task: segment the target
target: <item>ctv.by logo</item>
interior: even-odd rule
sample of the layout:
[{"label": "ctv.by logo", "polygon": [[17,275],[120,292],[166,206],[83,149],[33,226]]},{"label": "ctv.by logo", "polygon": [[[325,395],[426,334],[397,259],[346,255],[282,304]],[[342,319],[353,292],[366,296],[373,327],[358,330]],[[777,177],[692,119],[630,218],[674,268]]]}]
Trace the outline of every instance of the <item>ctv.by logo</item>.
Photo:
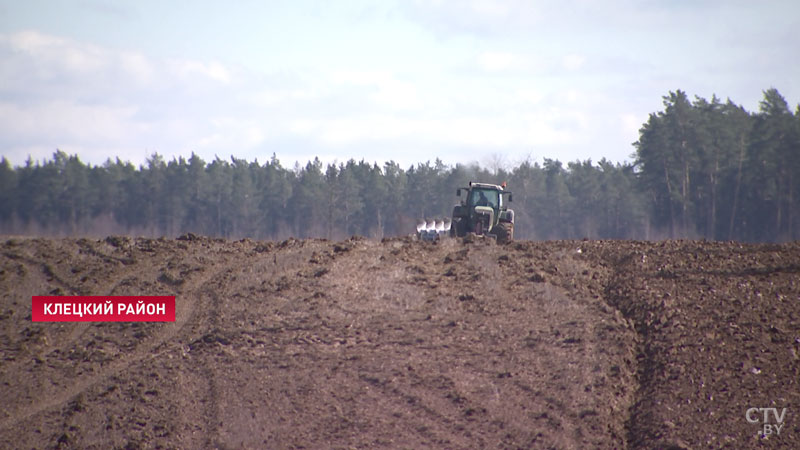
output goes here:
[{"label": "ctv.by logo", "polygon": [[[765,438],[773,434],[779,436],[784,426],[784,421],[787,408],[782,408],[779,415],[777,408],[749,408],[746,412],[746,420],[750,423],[757,423],[761,422],[761,416],[763,413],[763,427],[759,432],[758,436]],[[772,421],[769,419],[775,419]]]}]

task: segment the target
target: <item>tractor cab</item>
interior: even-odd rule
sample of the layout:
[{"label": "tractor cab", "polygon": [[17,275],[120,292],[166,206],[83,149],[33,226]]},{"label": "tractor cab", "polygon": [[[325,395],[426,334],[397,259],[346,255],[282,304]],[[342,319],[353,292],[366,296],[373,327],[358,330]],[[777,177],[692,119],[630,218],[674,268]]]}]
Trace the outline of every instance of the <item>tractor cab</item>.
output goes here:
[{"label": "tractor cab", "polygon": [[504,196],[507,196],[508,202],[512,200],[511,192],[505,190],[505,183],[499,185],[470,182],[468,187],[457,188],[456,195],[460,197],[463,190],[467,192],[466,198],[453,208],[451,235],[456,236],[463,236],[470,232],[479,235],[493,235],[498,237],[498,241],[506,241],[511,239],[513,235],[514,212],[506,207]]},{"label": "tractor cab", "polygon": [[497,210],[501,205],[502,198],[496,189],[478,188],[474,188],[470,193],[468,200],[467,206],[475,207],[476,206],[490,207],[493,209]]}]

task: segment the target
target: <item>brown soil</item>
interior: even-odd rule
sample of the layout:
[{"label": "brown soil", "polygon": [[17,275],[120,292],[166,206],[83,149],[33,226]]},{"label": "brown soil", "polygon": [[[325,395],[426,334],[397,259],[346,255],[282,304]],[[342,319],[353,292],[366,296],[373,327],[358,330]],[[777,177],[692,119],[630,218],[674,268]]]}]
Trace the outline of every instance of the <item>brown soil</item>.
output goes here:
[{"label": "brown soil", "polygon": [[[433,244],[406,239],[329,241],[233,242],[189,235],[177,240],[112,237],[104,240],[3,238],[0,253],[0,448],[735,448],[799,448],[800,439],[800,244],[742,245],[737,243],[588,241],[518,242],[500,246],[482,239],[448,240]],[[176,323],[33,323],[30,319],[31,295],[176,295]],[[747,422],[745,412],[751,407],[786,409],[782,433],[765,438],[757,435],[764,424]]]}]

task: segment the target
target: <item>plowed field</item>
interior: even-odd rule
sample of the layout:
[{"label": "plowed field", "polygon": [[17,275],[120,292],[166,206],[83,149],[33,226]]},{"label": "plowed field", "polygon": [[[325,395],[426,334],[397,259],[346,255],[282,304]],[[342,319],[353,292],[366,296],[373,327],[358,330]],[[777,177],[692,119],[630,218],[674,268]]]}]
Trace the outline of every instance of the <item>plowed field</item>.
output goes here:
[{"label": "plowed field", "polygon": [[[281,242],[228,241],[188,235],[175,240],[112,237],[102,240],[5,237],[0,242],[0,448],[800,448],[800,244],[752,245],[691,241],[640,242],[620,241],[517,242],[502,246],[483,239],[447,240],[432,244],[403,238],[374,241],[354,238],[346,241],[292,240]],[[177,311],[175,323],[32,323],[32,295],[176,295]],[[763,409],[747,414],[750,408],[775,408],[783,422],[768,413],[768,431],[782,427],[766,437]]]}]

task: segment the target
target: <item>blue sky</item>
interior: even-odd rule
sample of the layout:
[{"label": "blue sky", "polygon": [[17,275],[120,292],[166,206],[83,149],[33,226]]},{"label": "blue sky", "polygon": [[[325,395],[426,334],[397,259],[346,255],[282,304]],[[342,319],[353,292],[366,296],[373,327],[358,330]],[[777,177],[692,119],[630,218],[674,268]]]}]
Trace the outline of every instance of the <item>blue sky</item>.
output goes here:
[{"label": "blue sky", "polygon": [[445,163],[516,164],[526,159],[629,161],[638,132],[650,112],[662,110],[661,96],[680,88],[692,96],[728,98],[754,112],[765,88],[776,87],[794,108],[800,100],[800,60],[797,56],[800,1],[612,1],[564,0],[250,1],[222,2],[204,1],[0,0],[0,154],[16,165],[50,157],[57,147],[95,165],[115,157],[141,164],[155,151],[169,159],[196,153],[208,161],[216,157],[266,161],[274,152],[286,167],[318,156],[325,162],[356,160],[399,162],[404,167],[440,157]]}]

